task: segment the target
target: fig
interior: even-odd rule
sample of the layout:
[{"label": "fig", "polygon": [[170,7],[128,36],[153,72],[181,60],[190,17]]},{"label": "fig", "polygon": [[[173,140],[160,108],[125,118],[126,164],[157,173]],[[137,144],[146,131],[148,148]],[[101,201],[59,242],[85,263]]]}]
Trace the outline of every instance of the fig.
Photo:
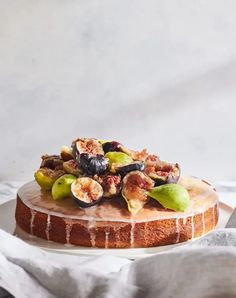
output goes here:
[{"label": "fig", "polygon": [[77,162],[73,159],[74,160],[69,160],[64,162],[63,164],[63,168],[66,173],[74,175],[78,177],[80,174],[81,176],[81,171],[78,166]]},{"label": "fig", "polygon": [[71,186],[72,182],[76,180],[77,178],[76,176],[69,174],[65,174],[57,179],[54,183],[52,187],[52,196],[54,200],[60,200],[64,198],[69,197],[71,194]]},{"label": "fig", "polygon": [[146,163],[145,166],[144,172],[151,178],[155,181],[155,186],[172,183],[177,183],[179,179],[180,175],[180,168],[178,164],[170,164],[165,162],[159,161],[156,163]]},{"label": "fig", "polygon": [[113,141],[109,142],[105,142],[103,145],[103,149],[105,153],[116,151],[121,151],[121,148],[122,146],[119,142]]},{"label": "fig", "polygon": [[108,198],[110,198],[119,194],[120,193],[121,185],[121,177],[118,175],[107,175],[99,176],[95,175],[94,178],[102,187],[103,189],[103,197]]},{"label": "fig", "polygon": [[147,149],[143,149],[142,151],[137,151],[125,148],[126,147],[122,146],[120,151],[124,152],[125,153],[130,156],[133,160],[138,161],[145,161],[149,154],[148,155]]},{"label": "fig", "polygon": [[161,161],[160,158],[156,155],[148,155],[145,161],[145,164],[148,165],[152,165],[158,163],[162,162]]},{"label": "fig", "polygon": [[167,179],[167,183],[169,184],[174,183],[176,184],[178,181],[180,177],[181,172],[180,167],[178,163],[174,164],[172,164],[172,170],[169,174],[169,175]]},{"label": "fig", "polygon": [[121,176],[125,176],[128,173],[132,171],[143,171],[144,169],[144,163],[142,162],[133,162],[133,163],[123,166],[118,167],[116,168],[116,172],[120,174]]},{"label": "fig", "polygon": [[152,179],[142,172],[138,171],[134,171],[129,173],[124,177],[123,182],[122,195],[126,201],[128,206],[128,210],[129,210],[131,214],[135,214],[140,210],[141,210],[148,200],[149,199],[146,193],[148,191],[152,189],[154,185],[154,181]]},{"label": "fig", "polygon": [[91,175],[97,174],[101,174],[105,172],[108,166],[108,161],[104,156],[104,152],[102,146],[102,144],[98,141],[94,139],[78,139],[72,144],[73,148],[73,154],[75,155],[79,168],[85,173]]},{"label": "fig", "polygon": [[34,176],[36,181],[42,189],[48,190],[52,190],[51,189],[54,183],[58,178],[64,174],[64,171],[60,170],[54,170],[46,168],[41,168],[35,172]]},{"label": "fig", "polygon": [[178,184],[165,184],[167,185],[163,185],[152,188],[147,194],[151,197],[156,200],[165,208],[170,209],[176,211],[184,212],[188,207],[189,205],[189,199],[190,199],[188,191],[182,186]]},{"label": "fig", "polygon": [[46,154],[42,156],[42,161],[40,167],[41,168],[46,168],[56,170],[62,170],[63,168],[63,161],[59,155],[48,155]]},{"label": "fig", "polygon": [[97,174],[101,174],[105,172],[108,166],[108,159],[101,155],[92,156],[88,154],[80,154],[77,160],[79,166],[84,173],[91,175]]},{"label": "fig", "polygon": [[72,153],[72,148],[71,148],[67,146],[62,146],[60,156],[61,154],[61,159],[64,161],[68,161],[74,159],[73,152]]},{"label": "fig", "polygon": [[117,152],[113,151],[115,152],[109,152],[105,154],[105,157],[109,159],[109,167],[111,172],[114,173],[116,172],[116,168],[122,166],[129,164],[131,164],[133,161],[131,157],[126,154],[122,152]]},{"label": "fig", "polygon": [[[77,154],[81,155],[80,154],[84,153],[95,156],[96,155],[104,155],[103,147],[101,143],[98,140],[90,138],[80,138],[82,139],[77,139],[77,140],[73,142],[74,144],[75,149],[77,153]],[[73,144],[72,145],[73,148]]]},{"label": "fig", "polygon": [[98,182],[91,178],[87,177],[80,177],[82,178],[77,178],[71,185],[71,191],[73,199],[77,205],[83,208],[90,207],[98,203],[101,199],[103,195],[103,189],[101,185]]}]

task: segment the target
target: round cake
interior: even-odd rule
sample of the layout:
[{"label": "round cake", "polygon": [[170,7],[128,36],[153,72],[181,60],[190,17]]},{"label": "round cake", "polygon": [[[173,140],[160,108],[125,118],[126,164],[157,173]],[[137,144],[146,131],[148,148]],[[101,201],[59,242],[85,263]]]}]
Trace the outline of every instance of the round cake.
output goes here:
[{"label": "round cake", "polygon": [[219,203],[217,194],[214,188],[209,184],[203,180],[190,177],[181,177],[177,183],[184,187],[189,193],[189,204],[187,208],[184,212],[176,211],[165,208],[156,200],[148,200],[138,213],[133,214],[128,210],[126,201],[120,196],[116,196],[108,199],[104,199],[93,206],[88,208],[79,208],[70,197],[62,200],[54,200],[50,191],[42,189],[35,181],[30,182],[22,186],[17,193],[16,222],[22,229],[30,234],[50,241],[81,246],[107,248],[122,248],[149,247],[173,244],[189,240],[202,235],[215,228],[218,221],[219,207]]}]

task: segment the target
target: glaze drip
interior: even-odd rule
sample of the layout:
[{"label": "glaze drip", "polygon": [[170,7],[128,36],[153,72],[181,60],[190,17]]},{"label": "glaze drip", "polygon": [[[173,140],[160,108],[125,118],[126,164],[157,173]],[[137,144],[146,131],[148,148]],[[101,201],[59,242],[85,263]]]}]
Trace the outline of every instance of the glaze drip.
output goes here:
[{"label": "glaze drip", "polygon": [[176,239],[176,243],[178,243],[180,239],[180,229],[179,220],[177,217],[176,222],[176,232],[177,236]]},{"label": "glaze drip", "polygon": [[35,211],[31,209],[30,208],[31,213],[30,228],[30,234],[33,235],[34,220],[35,219],[36,211]]},{"label": "glaze drip", "polygon": [[88,223],[87,229],[90,236],[90,240],[91,244],[92,247],[96,247],[96,235],[94,231],[94,229],[96,225],[96,221],[94,220],[89,220]]},{"label": "glaze drip", "polygon": [[66,244],[70,244],[71,231],[73,226],[73,222],[71,221],[65,220],[66,228],[65,227],[66,233]]},{"label": "glaze drip", "polygon": [[188,217],[184,217],[183,220],[183,221],[184,226],[187,222]]},{"label": "glaze drip", "polygon": [[116,230],[115,231],[115,235],[116,243],[116,247],[119,247],[120,239],[120,229]]},{"label": "glaze drip", "polygon": [[132,248],[134,246],[135,236],[134,235],[135,223],[133,220],[131,223],[130,238],[130,247]]},{"label": "glaze drip", "polygon": [[109,244],[109,238],[110,230],[108,229],[106,230],[105,231],[105,248],[108,248]]},{"label": "glaze drip", "polygon": [[47,219],[47,223],[45,232],[48,242],[50,239],[50,235],[49,234],[51,222],[51,218],[50,214],[48,214]]}]

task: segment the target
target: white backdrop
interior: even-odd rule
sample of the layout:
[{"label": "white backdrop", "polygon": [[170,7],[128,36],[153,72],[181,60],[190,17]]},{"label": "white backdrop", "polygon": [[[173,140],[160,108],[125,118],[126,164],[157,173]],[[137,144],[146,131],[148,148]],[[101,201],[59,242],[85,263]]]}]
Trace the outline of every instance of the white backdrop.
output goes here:
[{"label": "white backdrop", "polygon": [[132,1],[90,0],[64,1],[0,0],[0,136],[1,140],[0,153],[1,159],[0,180],[7,179],[23,180],[32,178],[34,170],[38,167],[42,153],[57,153],[62,144],[70,143],[72,139],[81,136],[89,136],[119,140],[128,146],[140,149],[146,146],[151,152],[158,153],[164,159],[180,163],[184,172],[214,180],[235,179],[236,109],[236,2],[224,0],[180,1],[140,0]]}]

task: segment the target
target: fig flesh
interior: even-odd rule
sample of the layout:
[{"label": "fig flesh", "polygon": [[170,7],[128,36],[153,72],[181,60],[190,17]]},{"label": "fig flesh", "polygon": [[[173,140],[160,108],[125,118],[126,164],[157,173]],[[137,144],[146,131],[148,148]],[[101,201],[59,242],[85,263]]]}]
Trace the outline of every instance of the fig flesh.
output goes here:
[{"label": "fig flesh", "polygon": [[131,214],[135,214],[142,209],[149,199],[146,193],[148,190],[152,189],[154,185],[154,181],[152,179],[142,172],[138,171],[134,171],[129,173],[124,177],[123,182],[122,195],[126,201],[127,202],[128,210],[129,210]]},{"label": "fig flesh", "polygon": [[54,170],[46,168],[41,168],[35,172],[34,176],[36,181],[42,189],[47,190],[51,190],[52,187],[54,183],[58,178],[64,174],[64,171],[60,170]]},{"label": "fig flesh", "polygon": [[180,168],[178,164],[170,164],[165,162],[159,161],[156,163],[146,163],[145,166],[144,172],[151,178],[155,181],[155,186],[166,184],[175,183],[177,183],[179,179],[180,175]]},{"label": "fig flesh", "polygon": [[118,175],[107,175],[99,176],[95,175],[94,178],[102,187],[103,189],[103,197],[108,198],[110,198],[119,194],[120,193],[121,185],[121,177]]},{"label": "fig flesh", "polygon": [[105,142],[103,145],[103,149],[105,154],[106,153],[116,151],[121,151],[122,146],[119,142],[113,141],[109,142]]},{"label": "fig flesh", "polygon": [[54,170],[59,170],[63,169],[63,161],[59,155],[48,155],[46,154],[42,156],[42,161],[40,167],[41,168],[46,168]]},{"label": "fig flesh", "polygon": [[71,186],[72,182],[76,180],[78,178],[73,175],[67,174],[66,174],[62,176],[55,181],[52,187],[52,196],[54,200],[59,200],[63,199],[67,197],[70,197],[71,193]]},{"label": "fig flesh", "polygon": [[61,159],[64,161],[68,161],[73,159],[74,158],[72,150],[73,149],[67,146],[62,146],[61,151]]},{"label": "fig flesh", "polygon": [[78,155],[79,154],[86,153],[86,154],[95,155],[104,155],[103,147],[101,143],[98,140],[90,138],[80,138],[82,139],[77,139],[75,142],[75,147]]},{"label": "fig flesh", "polygon": [[77,162],[73,159],[71,160],[65,161],[63,164],[63,168],[66,173],[71,174],[77,176],[77,177],[81,175],[82,172],[81,171],[78,166]]},{"label": "fig flesh", "polygon": [[92,139],[79,139],[75,141],[73,149],[74,154],[79,167],[83,172],[89,175],[100,174],[104,173],[106,170],[108,166],[108,161],[104,156],[104,152],[102,146],[102,145],[98,140]]},{"label": "fig flesh", "polygon": [[126,154],[122,152],[117,152],[113,151],[115,152],[109,152],[105,154],[105,157],[109,159],[109,167],[111,172],[114,173],[116,172],[117,167],[123,166],[129,164],[131,164],[133,161],[131,157]]},{"label": "fig flesh", "polygon": [[96,181],[95,180],[88,177],[80,177],[82,178],[77,178],[71,185],[71,191],[74,202],[79,206],[83,208],[91,207],[92,206],[98,203],[101,199],[103,195],[103,189],[101,185]]},{"label": "fig flesh", "polygon": [[134,161],[145,161],[149,154],[148,155],[147,149],[144,149],[140,151],[137,151],[126,148],[123,145],[121,148],[121,151],[125,153],[131,157]]}]

